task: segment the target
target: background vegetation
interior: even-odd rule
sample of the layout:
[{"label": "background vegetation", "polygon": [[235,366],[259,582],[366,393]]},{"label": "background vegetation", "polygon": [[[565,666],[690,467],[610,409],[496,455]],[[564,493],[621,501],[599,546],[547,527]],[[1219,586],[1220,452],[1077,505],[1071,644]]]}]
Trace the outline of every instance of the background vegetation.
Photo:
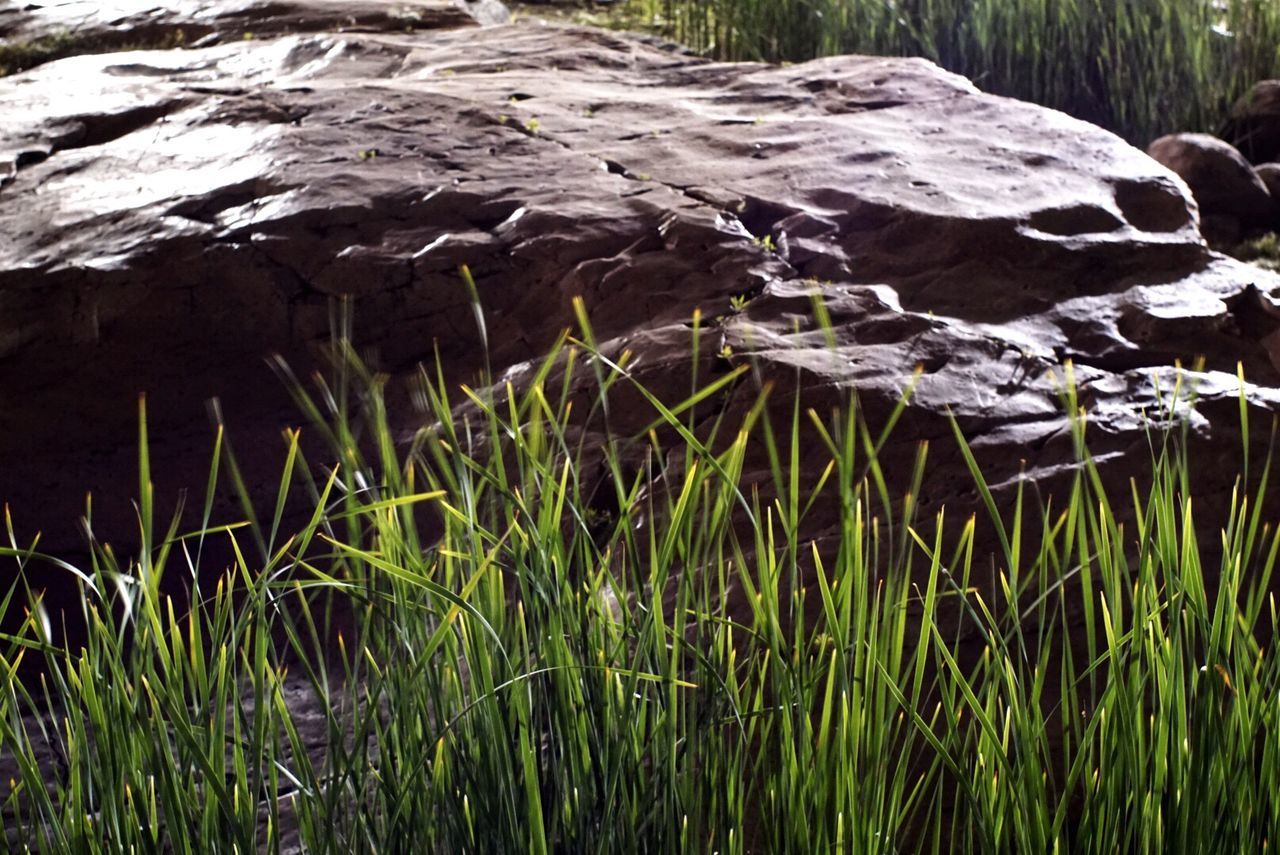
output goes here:
[{"label": "background vegetation", "polygon": [[1214,131],[1231,103],[1257,81],[1280,76],[1280,4],[1270,0],[628,0],[629,12],[693,49],[724,59],[793,60],[847,53],[926,57],[972,80],[984,90],[1047,105],[1116,131],[1143,149],[1155,136],[1178,131]]}]

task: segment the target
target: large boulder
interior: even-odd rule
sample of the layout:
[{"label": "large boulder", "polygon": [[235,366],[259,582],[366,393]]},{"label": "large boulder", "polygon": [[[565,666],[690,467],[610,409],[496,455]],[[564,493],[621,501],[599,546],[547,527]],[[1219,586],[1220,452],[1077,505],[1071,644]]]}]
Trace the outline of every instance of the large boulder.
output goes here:
[{"label": "large boulder", "polygon": [[1219,135],[1234,146],[1254,164],[1280,159],[1280,80],[1265,80],[1259,82],[1234,104]]},{"label": "large boulder", "polygon": [[1239,238],[1242,226],[1269,224],[1275,217],[1276,204],[1267,187],[1239,151],[1224,141],[1206,134],[1180,133],[1161,137],[1148,146],[1149,155],[1185,180],[1199,206],[1206,235],[1213,242],[1231,243]]},{"label": "large boulder", "polygon": [[[1272,300],[1280,279],[1209,251],[1183,181],[1112,134],[1050,110],[989,94],[923,60],[841,57],[788,66],[706,63],[648,41],[592,29],[526,24],[378,32],[314,32],[236,40],[200,49],[143,51],[61,59],[0,82],[0,159],[12,164],[0,210],[0,501],[10,503],[20,531],[45,530],[45,549],[75,549],[84,489],[95,489],[94,526],[126,535],[131,527],[137,393],[149,393],[153,467],[162,498],[203,482],[211,440],[204,401],[219,395],[250,484],[269,495],[278,477],[279,427],[299,419],[260,363],[273,351],[304,364],[327,337],[333,297],[353,299],[359,338],[387,371],[408,370],[438,349],[447,373],[466,379],[482,360],[459,265],[472,269],[487,313],[491,365],[515,378],[573,322],[572,298],[582,295],[605,347],[630,347],[643,377],[675,393],[688,387],[689,317],[701,307],[720,363],[755,359],[762,375],[802,381],[819,403],[855,386],[871,418],[889,411],[918,365],[924,370],[889,457],[910,461],[916,440],[938,439],[924,514],[975,495],[950,438],[950,413],[969,434],[999,493],[1025,477],[1048,483],[1069,469],[1071,442],[1051,368],[1073,359],[1101,465],[1121,480],[1148,462],[1144,415],[1158,407],[1152,379],[1196,363],[1208,495],[1230,495],[1239,362],[1246,366],[1248,402],[1265,416],[1280,409]],[[806,319],[816,289],[836,323],[834,351]],[[727,406],[748,407],[753,390],[729,391]]]}]

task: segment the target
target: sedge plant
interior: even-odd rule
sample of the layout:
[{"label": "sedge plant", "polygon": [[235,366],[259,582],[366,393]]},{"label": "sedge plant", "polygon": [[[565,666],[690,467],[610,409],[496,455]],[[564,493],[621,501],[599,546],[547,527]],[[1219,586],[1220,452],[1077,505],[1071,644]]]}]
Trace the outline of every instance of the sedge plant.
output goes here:
[{"label": "sedge plant", "polygon": [[[138,547],[127,556],[92,536],[88,567],[47,555],[8,524],[3,556],[14,572],[4,611],[26,617],[0,640],[0,751],[9,772],[0,818],[11,851],[62,852],[744,852],[1263,851],[1275,844],[1280,812],[1280,667],[1269,654],[1277,617],[1269,586],[1280,542],[1257,497],[1267,494],[1269,461],[1255,462],[1222,521],[1197,518],[1185,435],[1153,426],[1149,475],[1115,496],[1087,451],[1084,415],[1068,381],[1063,396],[1079,460],[1066,493],[1043,501],[988,485],[958,426],[954,434],[984,510],[955,524],[919,518],[915,499],[931,477],[925,445],[908,473],[885,472],[880,457],[910,399],[910,387],[884,424],[869,424],[853,393],[831,410],[756,385],[747,366],[700,376],[696,321],[689,395],[666,401],[644,385],[629,353],[596,339],[580,303],[578,333],[564,334],[524,382],[459,385],[425,367],[413,382],[417,428],[387,411],[386,378],[363,365],[340,327],[331,374],[304,383],[278,365],[308,426],[285,433],[277,498],[264,504],[249,488],[223,429],[215,431],[209,483],[201,506],[158,520],[151,482],[145,407],[139,407]],[[41,598],[40,575],[58,572],[76,577],[84,643],[70,644]],[[817,542],[806,533],[811,514],[828,502],[838,509],[836,533]],[[799,461],[816,447],[826,463],[804,478]]]},{"label": "sedge plant", "polygon": [[630,0],[626,20],[638,17],[692,49],[721,59],[795,61],[836,54],[922,56],[973,80],[982,90],[1040,103],[1113,130],[1141,148],[1162,134],[1186,131],[1213,132],[1225,117],[1227,108],[1256,82],[1280,76],[1280,4],[1266,0],[890,0]]}]

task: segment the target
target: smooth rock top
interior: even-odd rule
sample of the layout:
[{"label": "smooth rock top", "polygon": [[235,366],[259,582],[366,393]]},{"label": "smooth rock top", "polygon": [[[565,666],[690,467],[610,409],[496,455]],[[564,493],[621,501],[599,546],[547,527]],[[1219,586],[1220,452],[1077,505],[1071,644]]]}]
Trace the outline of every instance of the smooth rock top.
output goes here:
[{"label": "smooth rock top", "polygon": [[[1122,475],[1147,465],[1142,412],[1158,408],[1151,377],[1202,356],[1200,429],[1230,461],[1236,363],[1246,366],[1249,401],[1269,412],[1277,408],[1275,277],[1207,250],[1184,182],[1118,137],[1050,110],[991,95],[923,60],[840,57],[784,67],[701,62],[655,43],[597,30],[537,24],[369,33],[327,31],[269,37],[257,20],[238,23],[256,36],[206,48],[76,56],[0,81],[0,159],[10,163],[0,213],[0,397],[22,405],[0,407],[0,502],[12,502],[20,529],[46,528],[48,548],[77,541],[69,526],[88,486],[117,500],[95,499],[96,524],[128,531],[137,393],[148,390],[154,467],[162,492],[203,483],[211,441],[203,400],[219,395],[251,477],[267,493],[278,479],[279,425],[299,421],[260,362],[275,350],[301,361],[327,336],[332,296],[353,296],[359,337],[389,370],[409,369],[438,346],[448,371],[465,380],[479,363],[479,341],[457,268],[471,266],[485,307],[494,369],[518,373],[572,323],[571,298],[582,295],[601,338],[634,350],[640,375],[675,394],[688,388],[689,318],[702,309],[712,369],[756,357],[764,375],[793,376],[833,401],[853,384],[872,417],[889,409],[919,364],[925,370],[899,434],[904,461],[918,439],[934,438],[939,487],[922,499],[925,514],[972,491],[949,441],[948,411],[969,431],[996,484],[1014,484],[1023,459],[1029,478],[1061,474],[1071,448],[1051,368],[1073,358],[1100,459]],[[820,289],[838,329],[834,352],[810,322],[809,293]],[[743,385],[728,394],[743,408],[755,392]]]}]

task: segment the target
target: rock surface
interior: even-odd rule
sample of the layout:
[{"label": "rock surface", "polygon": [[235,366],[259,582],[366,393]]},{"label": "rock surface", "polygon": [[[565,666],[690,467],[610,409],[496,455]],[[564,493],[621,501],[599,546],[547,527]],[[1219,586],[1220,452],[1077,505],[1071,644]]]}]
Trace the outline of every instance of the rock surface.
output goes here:
[{"label": "rock surface", "polygon": [[1273,199],[1280,200],[1280,163],[1264,163],[1255,167],[1255,172],[1263,183],[1267,188]]},{"label": "rock surface", "polygon": [[[1196,431],[1206,439],[1207,490],[1225,496],[1235,472],[1236,363],[1245,365],[1248,401],[1264,416],[1280,410],[1275,277],[1209,251],[1184,182],[1115,136],[1054,111],[990,95],[922,60],[843,57],[784,67],[706,63],[648,41],[587,29],[537,24],[406,29],[378,3],[365,32],[263,23],[297,15],[318,21],[340,3],[265,3],[220,31],[204,13],[162,12],[166,25],[194,35],[207,24],[226,44],[68,58],[0,81],[0,160],[11,164],[0,207],[0,502],[10,502],[19,531],[45,530],[45,549],[77,549],[84,489],[94,489],[95,526],[128,537],[135,477],[136,394],[146,390],[161,497],[203,485],[212,440],[204,400],[219,395],[252,483],[269,494],[281,456],[278,429],[299,419],[261,362],[274,351],[303,364],[328,333],[332,297],[352,297],[360,336],[387,370],[407,370],[438,346],[447,370],[464,380],[479,362],[480,346],[457,268],[469,264],[485,304],[494,369],[517,372],[572,324],[571,298],[582,295],[601,338],[634,351],[642,377],[673,392],[688,385],[689,317],[703,310],[716,369],[754,357],[762,374],[790,382],[797,368],[817,407],[854,385],[873,420],[894,404],[917,365],[924,371],[889,456],[909,460],[917,440],[934,438],[934,480],[921,512],[974,498],[949,434],[948,412],[956,414],[997,485],[1061,476],[1070,460],[1070,438],[1050,369],[1072,358],[1099,459],[1119,479],[1147,465],[1143,413],[1157,408],[1153,373],[1170,389],[1175,366],[1204,357]],[[819,289],[837,326],[834,352],[807,319],[812,290]],[[444,24],[462,23],[448,5],[395,3]],[[61,25],[57,6],[26,12],[26,33]],[[745,407],[755,392],[743,385],[728,403]]]},{"label": "rock surface", "polygon": [[1148,154],[1184,179],[1188,185],[1204,218],[1234,218],[1242,224],[1260,224],[1275,219],[1276,204],[1267,187],[1240,152],[1228,143],[1207,134],[1180,133],[1162,137],[1149,144]]},{"label": "rock surface", "polygon": [[477,0],[416,0],[410,3],[399,0],[225,0],[215,3],[158,5],[150,0],[45,0],[39,3],[9,4],[0,11],[0,37],[11,44],[62,39],[100,50],[148,46],[206,46],[223,42],[313,32],[392,32],[465,26],[475,21],[483,23],[505,22],[507,15],[500,3]]},{"label": "rock surface", "polygon": [[1238,149],[1253,163],[1257,164],[1280,159],[1280,80],[1265,80],[1259,82],[1244,96],[1235,103],[1219,135]]}]

